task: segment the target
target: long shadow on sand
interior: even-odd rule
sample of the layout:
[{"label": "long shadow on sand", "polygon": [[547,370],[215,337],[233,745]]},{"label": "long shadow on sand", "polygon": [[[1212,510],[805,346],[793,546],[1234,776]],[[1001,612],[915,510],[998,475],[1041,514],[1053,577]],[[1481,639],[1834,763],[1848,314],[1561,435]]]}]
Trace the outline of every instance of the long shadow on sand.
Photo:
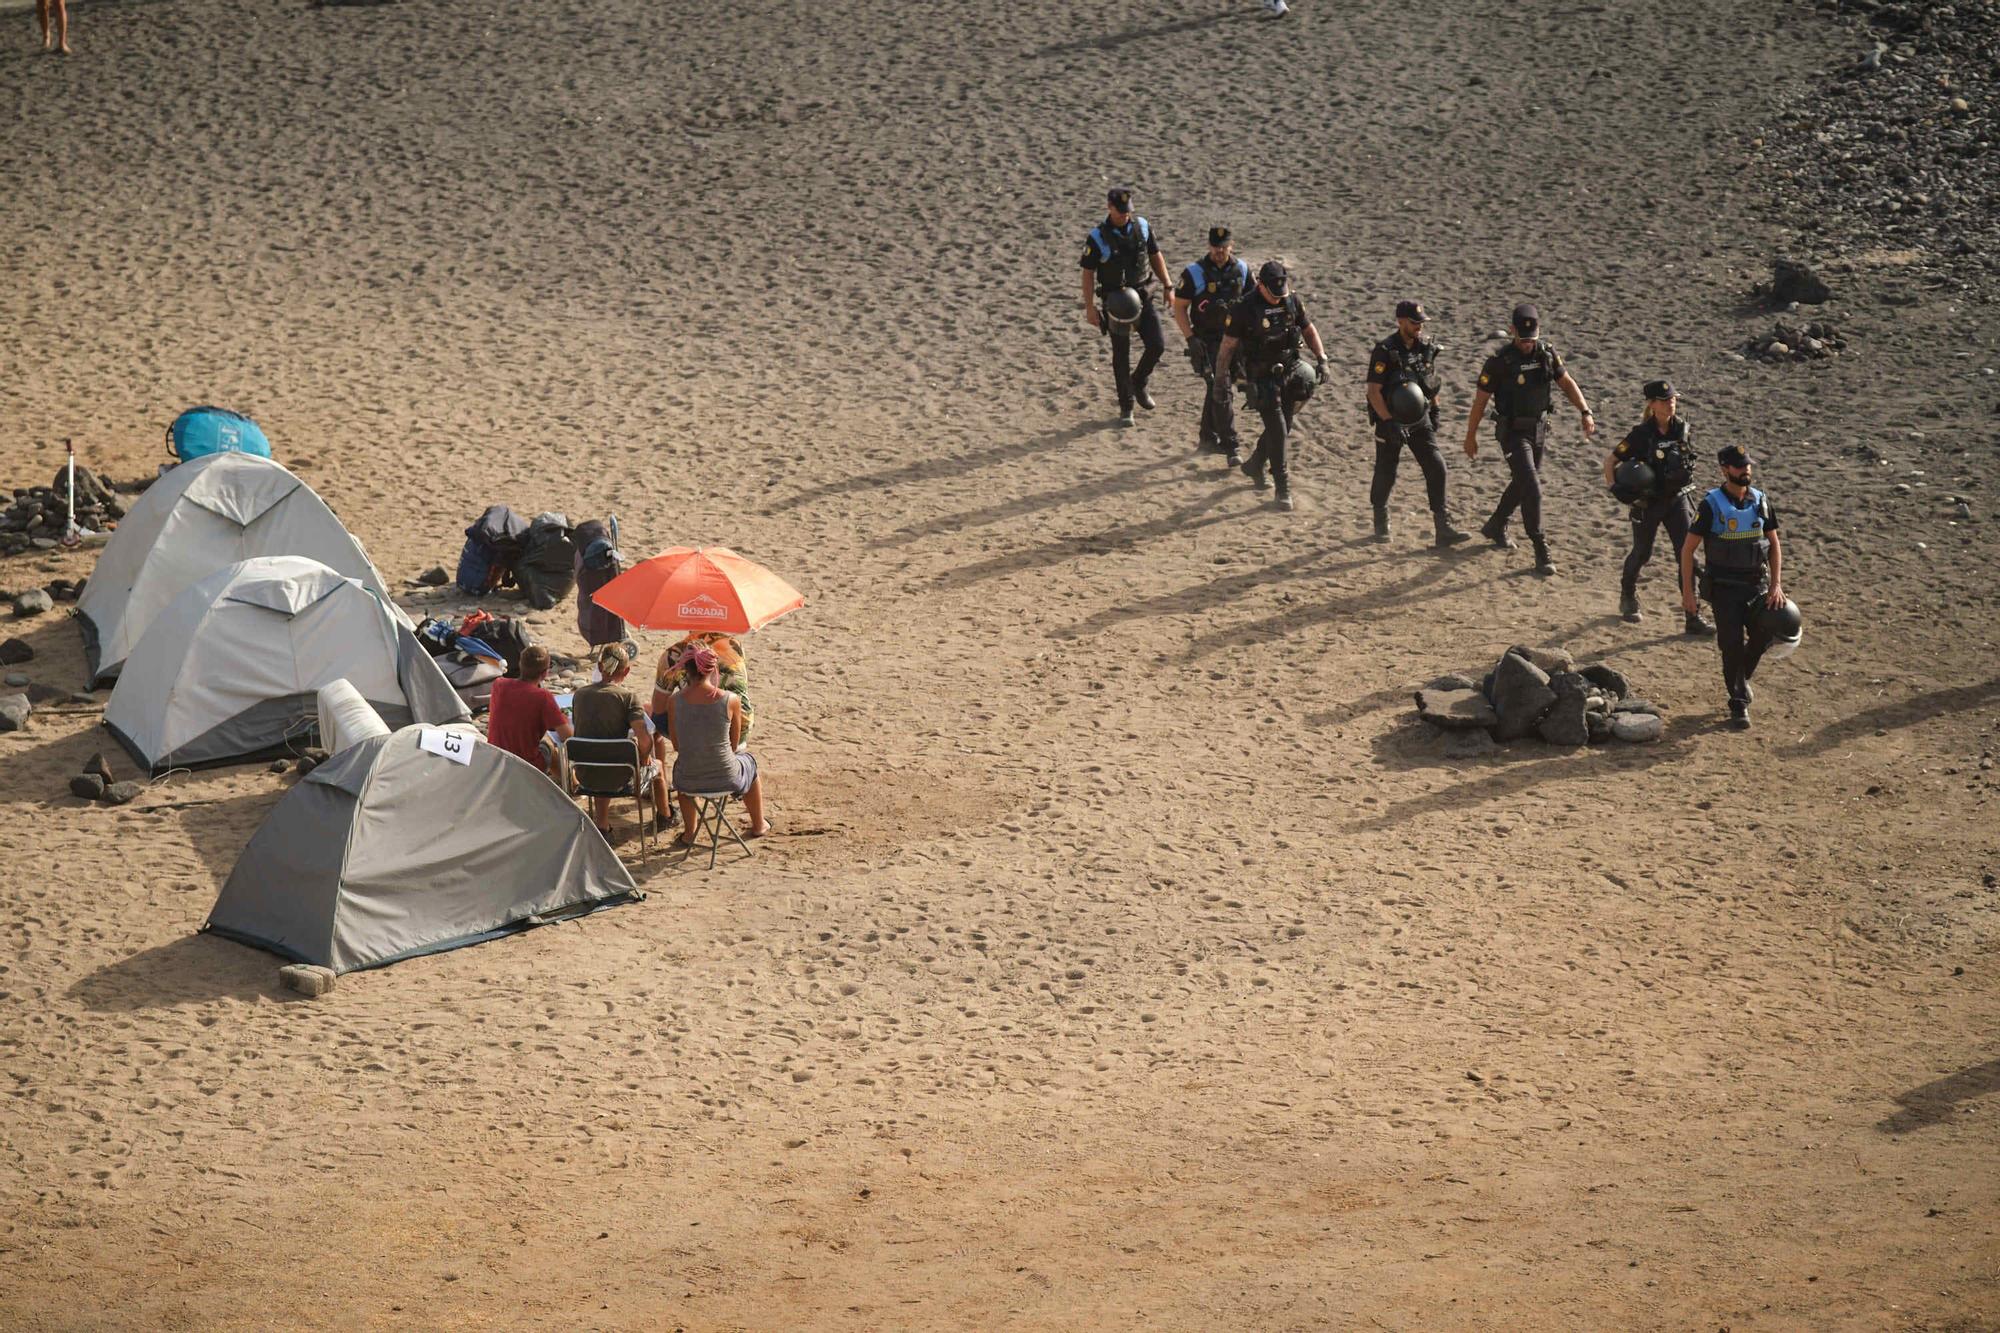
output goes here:
[{"label": "long shadow on sand", "polygon": [[1899,729],[1916,725],[1939,715],[1973,709],[2000,698],[2000,675],[1982,683],[1939,690],[1875,706],[1847,718],[1830,723],[1810,738],[1778,749],[1778,755],[1789,758],[1814,756],[1879,730]]},{"label": "long shadow on sand", "polygon": [[1173,36],[1216,26],[1250,17],[1242,8],[1234,8],[1207,15],[1147,26],[1130,28],[1117,33],[1052,44],[1028,53],[1025,58],[1032,60],[1093,50],[1113,50],[1131,43],[1156,37]]},{"label": "long shadow on sand", "polygon": [[1309,572],[1322,577],[1337,574],[1376,562],[1378,558],[1348,562],[1322,570],[1312,568],[1330,554],[1321,548],[1244,573],[1222,577],[1098,612],[1071,626],[1060,627],[1050,632],[1052,638],[1071,640],[1102,632],[1126,622],[1154,617],[1199,613],[1233,601],[1266,584]]},{"label": "long shadow on sand", "polygon": [[[1447,591],[1436,587],[1455,567],[1452,561],[1432,558],[1414,575],[1361,592],[1334,598],[1327,602],[1282,612],[1245,625],[1214,630],[1195,640],[1186,654],[1192,659],[1218,652],[1285,637],[1314,626],[1357,617],[1392,607],[1403,608]],[[1507,576],[1497,571],[1469,584],[1454,586],[1452,592]]]},{"label": "long shadow on sand", "polygon": [[[1544,782],[1589,773],[1604,778],[1606,763],[1620,776],[1684,758],[1700,735],[1721,730],[1720,722],[1668,724],[1668,736],[1655,744],[1625,747],[1616,754],[1605,754],[1587,770],[1579,768],[1579,756],[1571,751],[1544,751],[1546,757],[1516,758],[1504,751],[1490,758],[1462,762],[1493,770],[1488,774],[1446,789],[1396,803],[1372,817],[1347,824],[1348,833],[1376,832],[1439,813],[1457,812],[1524,792]],[[1434,734],[1413,720],[1378,739],[1375,749],[1387,767],[1401,769],[1456,765],[1437,756]]]},{"label": "long shadow on sand", "polygon": [[1150,475],[1161,470],[1184,465],[1183,459],[1165,458],[1133,467],[1090,482],[1072,481],[1065,485],[998,503],[909,525],[876,540],[877,547],[905,545],[928,536],[955,534],[970,528],[985,526],[1047,510],[1156,486],[1194,482],[1202,479],[1192,474],[1159,477]]},{"label": "long shadow on sand", "polygon": [[771,514],[784,513],[822,499],[900,485],[940,476],[954,476],[973,469],[993,466],[1057,450],[1084,437],[1111,429],[1115,423],[1107,420],[1081,423],[973,454],[942,458],[928,458],[882,471],[828,482],[775,503],[764,512]]},{"label": "long shadow on sand", "polygon": [[215,936],[189,934],[111,963],[76,981],[67,996],[93,1012],[130,1012],[202,1004],[221,999],[299,998],[277,982],[278,959],[266,953]]},{"label": "long shadow on sand", "polygon": [[1221,523],[1255,517],[1267,509],[1241,509],[1219,514],[1207,513],[1240,492],[1221,491],[1155,520],[1118,526],[1085,536],[1057,540],[946,571],[934,580],[940,588],[965,587],[997,576],[1054,566],[1081,555],[1095,555],[1133,548],[1146,541],[1179,534]]},{"label": "long shadow on sand", "polygon": [[1876,1128],[1883,1133],[1902,1134],[1941,1123],[1950,1117],[1959,1103],[2000,1091],[2000,1058],[1902,1092],[1894,1098],[1901,1110],[1877,1123]]}]

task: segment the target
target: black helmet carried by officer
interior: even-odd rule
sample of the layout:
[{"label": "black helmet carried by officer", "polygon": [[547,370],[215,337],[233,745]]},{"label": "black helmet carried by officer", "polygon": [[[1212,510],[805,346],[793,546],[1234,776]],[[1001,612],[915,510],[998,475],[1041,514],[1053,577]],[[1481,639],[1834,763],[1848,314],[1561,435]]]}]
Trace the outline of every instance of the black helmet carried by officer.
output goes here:
[{"label": "black helmet carried by officer", "polygon": [[1763,656],[1767,659],[1781,660],[1791,655],[1801,643],[1803,620],[1799,606],[1788,598],[1779,606],[1773,607],[1767,602],[1760,607],[1755,623],[1756,631],[1769,642]]},{"label": "black helmet carried by officer", "polygon": [[1291,367],[1287,374],[1289,386],[1301,401],[1308,400],[1321,381],[1317,366],[1307,358],[1301,357]]},{"label": "black helmet carried by officer", "polygon": [[1112,322],[1123,325],[1133,324],[1139,319],[1143,308],[1142,300],[1138,293],[1129,287],[1122,287],[1106,294],[1103,301],[1105,313]]},{"label": "black helmet carried by officer", "polygon": [[1648,462],[1635,457],[1626,459],[1617,465],[1613,473],[1612,492],[1620,502],[1631,503],[1648,498],[1654,494],[1658,481],[1657,472]]},{"label": "black helmet carried by officer", "polygon": [[1386,399],[1392,418],[1400,425],[1407,426],[1419,424],[1427,418],[1430,405],[1421,385],[1411,380],[1404,380],[1392,389]]}]

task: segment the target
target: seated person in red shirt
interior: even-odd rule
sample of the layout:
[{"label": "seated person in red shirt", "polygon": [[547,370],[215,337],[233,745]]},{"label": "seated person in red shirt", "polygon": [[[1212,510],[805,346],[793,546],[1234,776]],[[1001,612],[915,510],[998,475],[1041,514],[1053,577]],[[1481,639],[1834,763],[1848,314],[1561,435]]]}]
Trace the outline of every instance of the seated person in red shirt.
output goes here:
[{"label": "seated person in red shirt", "polygon": [[494,681],[489,704],[488,742],[529,762],[546,773],[550,760],[543,747],[543,737],[549,732],[564,740],[573,734],[573,728],[551,693],[540,684],[550,667],[550,656],[545,646],[531,645],[521,654],[519,679],[501,678]]}]

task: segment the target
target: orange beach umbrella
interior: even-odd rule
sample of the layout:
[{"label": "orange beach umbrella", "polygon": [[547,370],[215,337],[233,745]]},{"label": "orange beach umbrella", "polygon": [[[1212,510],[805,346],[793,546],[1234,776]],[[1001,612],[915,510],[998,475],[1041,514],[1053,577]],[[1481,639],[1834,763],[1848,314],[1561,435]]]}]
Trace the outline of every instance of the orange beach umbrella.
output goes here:
[{"label": "orange beach umbrella", "polygon": [[642,562],[610,581],[592,595],[595,604],[619,616],[635,627],[651,630],[750,632],[803,605],[803,595],[770,570],[724,547],[691,548],[678,546]]}]

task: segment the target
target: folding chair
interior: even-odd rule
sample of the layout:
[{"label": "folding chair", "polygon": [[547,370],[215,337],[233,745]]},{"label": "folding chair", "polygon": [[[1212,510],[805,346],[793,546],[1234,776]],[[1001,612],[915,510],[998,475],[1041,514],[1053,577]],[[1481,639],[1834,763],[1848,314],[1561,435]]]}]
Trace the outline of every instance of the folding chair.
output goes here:
[{"label": "folding chair", "polygon": [[605,739],[591,739],[573,736],[564,742],[562,752],[568,790],[574,795],[589,797],[621,797],[628,794],[633,796],[640,823],[642,860],[648,852],[650,833],[647,817],[655,771],[640,753],[636,742],[629,736]]},{"label": "folding chair", "polygon": [[[679,793],[697,802],[697,836],[695,841],[687,847],[683,859],[691,856],[694,851],[705,847],[711,852],[710,869],[715,867],[721,837],[725,831],[749,856],[755,854],[729,819],[727,813],[731,801],[738,796],[732,791],[710,792],[687,791]],[[707,842],[702,841],[702,834],[707,834]]]}]

